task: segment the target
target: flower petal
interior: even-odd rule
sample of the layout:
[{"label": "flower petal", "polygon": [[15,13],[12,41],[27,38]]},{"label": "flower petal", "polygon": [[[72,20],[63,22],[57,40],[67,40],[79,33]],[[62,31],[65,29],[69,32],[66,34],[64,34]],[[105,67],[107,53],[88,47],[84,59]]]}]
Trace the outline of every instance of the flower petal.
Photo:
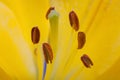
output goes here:
[{"label": "flower petal", "polygon": [[33,58],[30,48],[24,39],[22,35],[22,33],[20,29],[20,27],[14,15],[10,9],[6,7],[3,3],[0,3],[0,12],[1,10],[0,17],[0,34],[1,38],[0,43],[0,65],[5,72],[13,79],[20,79],[24,80],[29,79],[36,79],[36,69]]},{"label": "flower petal", "polygon": [[0,66],[0,79],[3,80],[11,80],[11,78]]},{"label": "flower petal", "polygon": [[98,79],[96,80],[114,80],[112,79],[116,80],[119,80],[120,78],[119,73],[120,75],[120,58],[112,65],[114,66],[112,66],[102,74],[96,78]]}]

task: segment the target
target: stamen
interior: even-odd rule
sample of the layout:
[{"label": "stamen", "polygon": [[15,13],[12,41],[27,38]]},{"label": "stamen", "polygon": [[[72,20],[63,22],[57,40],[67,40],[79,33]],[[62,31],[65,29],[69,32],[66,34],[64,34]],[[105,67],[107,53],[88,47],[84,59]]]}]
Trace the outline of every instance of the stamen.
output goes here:
[{"label": "stamen", "polygon": [[77,16],[75,12],[73,11],[72,10],[69,14],[69,20],[72,27],[75,31],[78,31],[79,29],[79,21]]},{"label": "stamen", "polygon": [[48,15],[50,14],[51,10],[52,10],[56,9],[54,7],[50,7],[47,12],[46,15],[46,19],[48,19]]},{"label": "stamen", "polygon": [[31,31],[31,37],[33,44],[35,44],[39,43],[40,37],[40,32],[37,26],[35,27],[33,27]]},{"label": "stamen", "polygon": [[93,67],[93,62],[91,60],[88,55],[84,54],[81,58],[82,61],[85,66],[85,67],[90,68],[92,65]]},{"label": "stamen", "polygon": [[49,60],[51,64],[53,59],[53,54],[51,46],[47,43],[43,43],[43,46],[42,44],[43,48],[44,55],[47,65],[49,62]]},{"label": "stamen", "polygon": [[84,48],[83,47],[86,41],[86,37],[84,32],[78,32],[78,49]]}]

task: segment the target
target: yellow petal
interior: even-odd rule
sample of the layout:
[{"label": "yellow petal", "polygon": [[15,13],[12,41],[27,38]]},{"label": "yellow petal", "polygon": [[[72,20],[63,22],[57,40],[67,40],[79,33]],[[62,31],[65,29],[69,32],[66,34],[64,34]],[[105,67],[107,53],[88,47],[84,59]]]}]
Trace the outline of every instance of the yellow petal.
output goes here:
[{"label": "yellow petal", "polygon": [[1,38],[0,43],[0,56],[1,54],[0,59],[0,67],[13,79],[19,79],[23,80],[30,79],[28,80],[32,79],[30,80],[36,79],[36,69],[33,58],[30,48],[26,42],[23,36],[22,37],[22,33],[18,22],[17,21],[17,20],[11,10],[8,8],[2,3],[0,3],[0,12],[1,10],[0,17],[0,34]]},{"label": "yellow petal", "polygon": [[11,80],[11,78],[1,67],[0,70],[0,80]]},{"label": "yellow petal", "polygon": [[120,75],[120,62],[119,64],[120,60],[119,58],[113,65],[114,66],[112,66],[105,72],[98,77],[97,80],[109,80],[107,79],[111,80],[115,79],[113,80],[119,80],[120,78],[119,73]]}]

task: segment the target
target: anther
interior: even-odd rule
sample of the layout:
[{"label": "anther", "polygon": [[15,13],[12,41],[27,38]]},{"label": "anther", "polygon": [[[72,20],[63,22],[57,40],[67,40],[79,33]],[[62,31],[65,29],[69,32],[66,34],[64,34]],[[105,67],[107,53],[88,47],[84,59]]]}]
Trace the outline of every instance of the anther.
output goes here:
[{"label": "anther", "polygon": [[78,32],[78,49],[82,49],[86,41],[86,36],[84,32]]},{"label": "anther", "polygon": [[53,52],[51,46],[47,43],[43,43],[42,47],[43,45],[43,51],[46,63],[48,64],[50,60],[50,63],[52,63],[53,57]]},{"label": "anther", "polygon": [[48,16],[51,11],[52,10],[56,9],[54,7],[50,7],[47,12],[46,15],[46,19],[48,19]]},{"label": "anther", "polygon": [[85,66],[85,67],[90,68],[91,68],[92,65],[93,67],[93,62],[92,61],[89,57],[88,55],[84,54],[81,58],[81,60]]},{"label": "anther", "polygon": [[78,31],[79,29],[79,21],[77,16],[75,12],[73,11],[72,10],[69,14],[69,18],[70,24],[75,31]]},{"label": "anther", "polygon": [[40,37],[40,32],[37,26],[36,26],[32,28],[31,33],[31,37],[33,44],[35,44],[39,43]]}]

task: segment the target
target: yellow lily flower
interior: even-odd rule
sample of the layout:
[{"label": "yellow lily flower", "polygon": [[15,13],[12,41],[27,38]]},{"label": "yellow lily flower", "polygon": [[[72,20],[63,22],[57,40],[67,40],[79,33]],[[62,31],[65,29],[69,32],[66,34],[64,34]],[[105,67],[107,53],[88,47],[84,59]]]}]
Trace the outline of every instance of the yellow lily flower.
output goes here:
[{"label": "yellow lily flower", "polygon": [[[5,0],[1,0],[0,5],[0,34],[1,38],[0,45],[1,50],[0,51],[1,55],[0,60],[0,80],[12,80],[16,79],[23,80],[34,80],[39,79],[39,80],[43,79],[48,80],[76,80],[114,80],[112,79],[118,80],[120,79],[119,75],[119,71],[120,63],[119,65],[120,57],[119,51],[120,45],[119,40],[120,34],[119,27],[120,9],[119,0],[79,0],[75,1],[71,0],[67,1],[68,0],[49,0],[51,1],[45,0],[42,1],[38,0],[12,0],[12,2]],[[40,31],[40,40],[38,44],[33,44],[31,38],[31,31],[36,25]],[[78,47],[79,42],[77,38],[79,32],[84,32],[85,36],[85,42],[84,46],[79,50]],[[70,21],[73,21],[73,24],[76,28],[76,17],[69,19],[69,15],[71,11],[74,11],[79,21],[79,31],[74,30],[74,27],[70,25]],[[85,59],[86,55],[83,54],[88,54],[93,63],[92,67],[90,61]],[[47,11],[51,7],[55,8],[50,11],[47,16],[48,19],[45,18]],[[91,68],[87,68],[83,63],[86,63]],[[50,53],[51,55],[53,51],[53,60],[51,60]],[[50,60],[51,64],[47,64],[47,60]],[[43,43],[48,43],[47,45],[43,45]]]}]

